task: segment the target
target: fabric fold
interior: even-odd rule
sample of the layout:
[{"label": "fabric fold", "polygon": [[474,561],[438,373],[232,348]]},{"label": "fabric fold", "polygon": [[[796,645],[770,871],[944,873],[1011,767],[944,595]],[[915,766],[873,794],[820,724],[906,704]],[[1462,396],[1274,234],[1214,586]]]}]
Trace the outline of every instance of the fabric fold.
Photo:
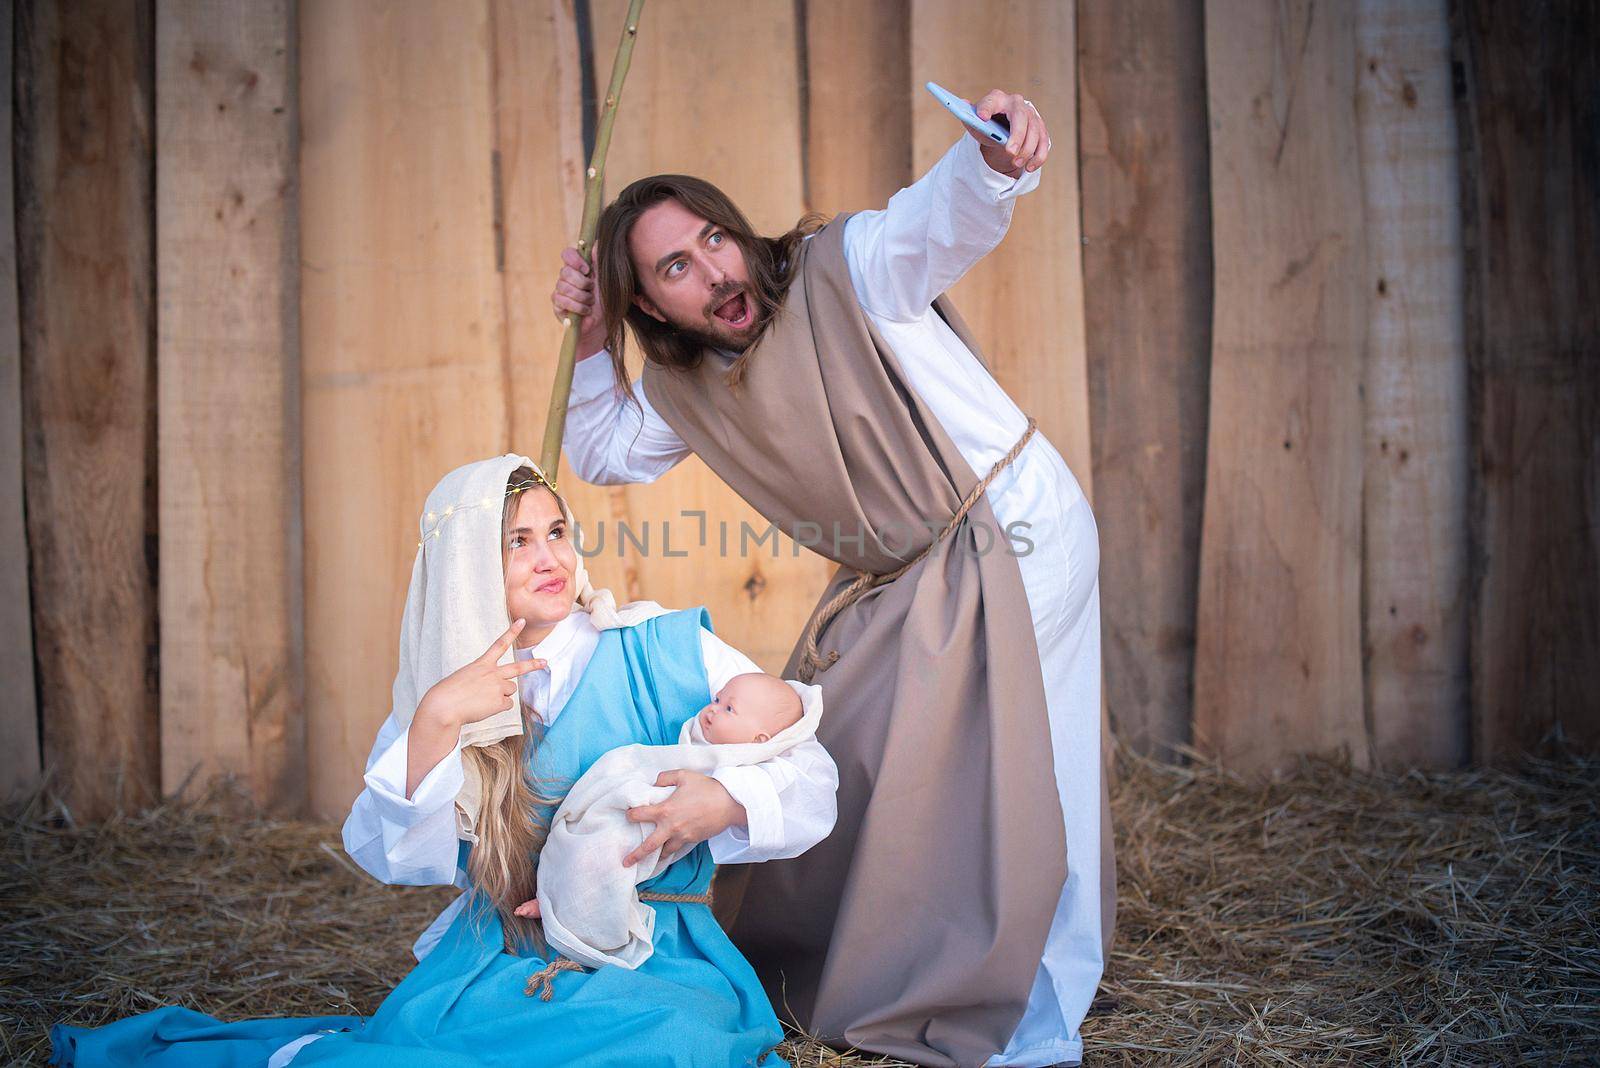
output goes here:
[{"label": "fabric fold", "polygon": [[[816,676],[829,710],[817,736],[840,765],[839,816],[833,834],[802,857],[719,874],[718,898],[741,902],[729,928],[775,1000],[815,1035],[926,1064],[977,1064],[1004,1048],[1024,1011],[1066,874],[1065,837],[1054,774],[1039,652],[1015,550],[983,495],[949,538],[895,581],[872,589],[838,615],[819,636],[841,659]],[[842,246],[843,214],[801,245],[796,275],[775,322],[742,357],[743,382],[731,388],[722,364],[709,356],[691,372],[645,364],[644,385],[660,415],[712,470],[779,529],[841,565],[819,601],[819,609],[863,570],[887,574],[925,549],[980,479],[909,384],[894,354],[856,299]],[[976,354],[969,330],[943,296],[933,306]],[[802,651],[797,645],[782,675],[795,676]],[[925,918],[935,916],[941,937],[929,938]]]}]

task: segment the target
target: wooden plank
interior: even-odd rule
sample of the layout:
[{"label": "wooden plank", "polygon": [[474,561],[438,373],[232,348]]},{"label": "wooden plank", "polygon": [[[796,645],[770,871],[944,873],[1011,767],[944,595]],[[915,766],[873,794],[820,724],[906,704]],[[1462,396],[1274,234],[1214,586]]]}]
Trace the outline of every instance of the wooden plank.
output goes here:
[{"label": "wooden plank", "polygon": [[1032,415],[1066,461],[1087,495],[1092,487],[1077,166],[1075,4],[1058,0],[1026,0],[1001,6],[976,5],[955,0],[916,0],[912,8],[914,170],[921,175],[965,132],[921,86],[927,72],[952,91],[974,101],[994,87],[1019,92],[1034,102],[1049,126],[1053,147],[1036,190],[1018,199],[1007,238],[950,291],[951,298],[972,329],[999,383]]},{"label": "wooden plank", "polygon": [[1455,117],[1451,93],[1447,0],[1362,0],[1358,12],[1359,70],[1357,108],[1368,255],[1365,283],[1371,296],[1366,363],[1366,422],[1363,585],[1367,715],[1376,759],[1389,767],[1456,767],[1468,758],[1468,692],[1466,608],[1467,406],[1461,277],[1462,265]]},{"label": "wooden plank", "polygon": [[[911,8],[913,71],[913,170],[921,175],[965,132],[922,87],[924,70],[942,72],[935,81],[973,101],[995,87],[1024,94],[1047,121],[1053,148],[1037,189],[1018,199],[1006,238],[949,291],[952,299],[971,328],[997,381],[1029,413],[1065,460],[1087,497],[1093,501],[1078,168],[1075,0],[1024,0],[998,7],[939,0],[914,0]],[[1111,734],[1105,687],[1100,690],[1104,783],[1112,781]]]},{"label": "wooden plank", "polygon": [[1246,772],[1269,772],[1301,753],[1344,748],[1359,766],[1369,761],[1363,720],[1360,633],[1361,371],[1367,316],[1359,149],[1354,110],[1356,63],[1355,6],[1294,0],[1273,6],[1252,0],[1208,0],[1205,13],[1215,286],[1211,403],[1197,624],[1194,731],[1197,742],[1230,766]]},{"label": "wooden plank", "polygon": [[320,816],[342,818],[360,787],[361,771],[377,728],[389,710],[399,624],[416,547],[418,518],[427,493],[443,474],[461,463],[503,452],[509,445],[502,287],[496,270],[492,164],[494,117],[487,3],[437,2],[398,5],[310,4],[300,8],[302,318],[307,714],[312,809]]},{"label": "wooden plank", "polygon": [[1466,326],[1471,404],[1471,533],[1474,551],[1470,613],[1474,758],[1487,763],[1511,762],[1525,751],[1567,746],[1592,753],[1600,749],[1600,677],[1591,666],[1600,638],[1600,240],[1600,8],[1581,0],[1510,6],[1467,0],[1453,0],[1451,14],[1458,82],[1466,272]]},{"label": "wooden plank", "polygon": [[847,0],[809,0],[805,1],[803,94],[806,207],[831,216],[839,211],[881,208],[894,193],[912,181],[910,37],[910,0],[887,0],[865,5]]},{"label": "wooden plank", "polygon": [[[638,177],[665,172],[696,174],[714,183],[739,205],[759,233],[776,234],[791,228],[803,212],[796,5],[773,2],[719,7],[714,18],[689,0],[651,0],[644,14],[607,162],[608,196]],[[631,572],[628,591],[673,607],[706,604],[720,635],[773,673],[780,671],[835,566],[780,535],[758,544],[770,525],[692,456],[658,482],[626,488],[627,514],[636,535],[649,524],[649,553],[638,552],[629,542],[624,559]],[[623,0],[594,0],[593,36],[597,78],[604,84],[627,5]],[[616,527],[611,526],[601,560],[616,558]],[[682,58],[696,56],[695,76],[686,79]],[[671,531],[671,551],[686,556],[666,556],[662,523]],[[705,543],[700,542],[700,521],[684,513],[705,512]],[[636,345],[630,355],[635,378],[640,367]],[[723,523],[727,532],[727,550],[721,546]],[[741,545],[744,523],[752,534]]]},{"label": "wooden plank", "polygon": [[0,676],[8,681],[0,698],[0,801],[37,788],[41,774],[26,530],[23,509],[22,408],[19,328],[17,298],[17,255],[13,191],[12,98],[13,94],[12,47],[13,19],[0,19],[0,488],[0,618]]},{"label": "wooden plank", "polygon": [[89,820],[154,801],[159,783],[156,669],[156,594],[152,575],[154,535],[153,223],[152,152],[153,19],[149,3],[23,3],[16,10],[16,208],[26,505],[45,766],[74,816]]},{"label": "wooden plank", "polygon": [[1100,566],[1105,644],[1105,691],[1117,736],[1140,752],[1167,757],[1189,740],[1201,513],[1204,492],[1212,285],[1203,8],[1157,0],[1132,0],[1119,4],[1082,4],[1077,11],[1085,322],[1096,511],[1104,551]]},{"label": "wooden plank", "polygon": [[292,6],[285,0],[172,0],[157,11],[157,213],[159,477],[162,785],[168,792],[224,774],[233,776],[258,804],[278,813],[300,813],[306,802],[298,466],[298,256],[296,247]]},{"label": "wooden plank", "polygon": [[[572,0],[493,0],[491,7],[494,70],[495,152],[501,240],[501,290],[504,303],[506,376],[511,395],[509,419],[511,448],[538,459],[563,328],[548,303],[562,249],[575,243],[581,219],[586,158],[583,141],[581,54]],[[615,523],[629,521],[625,488],[593,486],[578,480],[565,462],[558,482],[588,540],[604,525],[609,540]],[[595,584],[613,589],[621,601],[633,595],[625,561],[610,552],[585,561]],[[606,54],[597,78],[608,79],[610,53]],[[625,86],[625,108],[633,104]]]}]

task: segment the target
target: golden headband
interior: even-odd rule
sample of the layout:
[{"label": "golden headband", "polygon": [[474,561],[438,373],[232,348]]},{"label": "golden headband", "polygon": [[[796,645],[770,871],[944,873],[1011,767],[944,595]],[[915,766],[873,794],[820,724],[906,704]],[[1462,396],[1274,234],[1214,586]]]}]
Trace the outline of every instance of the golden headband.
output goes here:
[{"label": "golden headband", "polygon": [[535,470],[531,479],[508,485],[505,494],[498,501],[492,495],[477,501],[461,502],[447,507],[440,512],[426,512],[424,520],[435,524],[423,534],[423,538],[417,543],[420,551],[429,537],[439,537],[445,520],[454,514],[472,508],[488,508],[507,498],[525,491],[539,485],[546,487],[553,493],[558,493],[555,483],[544,476],[542,472]]}]

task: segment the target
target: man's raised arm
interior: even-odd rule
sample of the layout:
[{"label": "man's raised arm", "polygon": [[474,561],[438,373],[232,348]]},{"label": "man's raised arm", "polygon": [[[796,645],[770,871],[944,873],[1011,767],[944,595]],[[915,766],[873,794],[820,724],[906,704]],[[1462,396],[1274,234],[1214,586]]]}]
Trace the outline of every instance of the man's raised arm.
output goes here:
[{"label": "man's raised arm", "polygon": [[892,320],[920,319],[934,299],[956,283],[979,259],[997,245],[1008,229],[1015,198],[1038,185],[1038,170],[1048,156],[1051,142],[1037,111],[1019,95],[994,90],[977,103],[978,114],[984,119],[1003,114],[1009,119],[1013,139],[1005,146],[980,141],[977,135],[963,136],[923,177],[894,195],[884,209],[858,212],[847,221],[844,244],[853,283],[862,306],[875,315]]}]

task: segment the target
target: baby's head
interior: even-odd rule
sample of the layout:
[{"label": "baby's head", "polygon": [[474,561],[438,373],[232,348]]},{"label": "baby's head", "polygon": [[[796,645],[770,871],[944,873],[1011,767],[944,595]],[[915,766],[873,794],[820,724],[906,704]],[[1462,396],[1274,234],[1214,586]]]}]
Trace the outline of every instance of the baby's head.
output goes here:
[{"label": "baby's head", "polygon": [[712,744],[763,743],[802,719],[803,709],[799,694],[785,682],[765,673],[756,672],[738,675],[729,680],[697,716],[703,735]]}]

